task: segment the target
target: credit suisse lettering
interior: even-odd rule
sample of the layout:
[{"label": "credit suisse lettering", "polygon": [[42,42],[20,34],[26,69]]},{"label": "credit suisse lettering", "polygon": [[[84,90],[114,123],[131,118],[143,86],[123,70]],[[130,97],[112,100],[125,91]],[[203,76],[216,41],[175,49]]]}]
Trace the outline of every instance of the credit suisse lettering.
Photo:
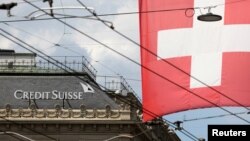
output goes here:
[{"label": "credit suisse lettering", "polygon": [[63,99],[76,100],[83,99],[83,96],[84,92],[61,92],[56,90],[49,92],[33,92],[31,91],[29,92],[21,90],[16,90],[14,93],[14,97],[17,99]]}]

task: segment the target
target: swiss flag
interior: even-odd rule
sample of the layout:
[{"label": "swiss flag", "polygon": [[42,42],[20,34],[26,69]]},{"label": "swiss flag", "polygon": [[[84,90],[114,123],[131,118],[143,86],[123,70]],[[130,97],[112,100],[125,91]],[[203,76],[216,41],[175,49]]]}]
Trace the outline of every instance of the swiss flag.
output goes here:
[{"label": "swiss flag", "polygon": [[[250,106],[250,1],[220,0],[139,0],[140,12],[140,29],[141,45],[161,57],[161,59],[142,49],[141,52],[141,61],[142,65],[173,81],[181,86],[218,105],[223,106],[241,106],[236,103],[228,99],[210,88],[211,87],[240,103],[245,106]],[[199,98],[185,90],[177,86],[142,68],[143,107],[147,110],[155,114],[160,116],[190,109],[213,107],[213,105]],[[160,10],[205,7],[211,6],[211,12],[222,16],[223,20],[215,22],[203,22],[197,20],[197,15],[204,14],[209,10],[203,8],[195,10],[194,16],[192,10],[184,10],[162,11]],[[145,121],[155,118],[145,110],[144,117]],[[188,75],[164,62],[164,60],[168,61],[189,74]],[[208,85],[202,84],[189,76],[191,75]],[[144,12],[147,11],[160,11],[162,12]]]}]

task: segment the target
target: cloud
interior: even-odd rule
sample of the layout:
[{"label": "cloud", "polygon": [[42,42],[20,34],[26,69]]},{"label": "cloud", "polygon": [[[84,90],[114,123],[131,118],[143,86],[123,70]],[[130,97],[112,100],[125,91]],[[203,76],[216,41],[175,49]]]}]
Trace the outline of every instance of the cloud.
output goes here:
[{"label": "cloud", "polygon": [[1,49],[11,49],[11,45],[12,46],[14,45],[9,41],[5,39],[1,38],[0,37]]},{"label": "cloud", "polygon": [[[86,21],[85,25],[79,26],[78,25],[78,29],[85,30],[85,33],[89,33],[90,36],[108,45],[114,49],[124,54],[129,55],[133,57],[138,61],[139,56],[138,51],[138,47],[133,47],[133,44],[127,40],[117,34],[107,27],[103,25],[98,21]],[[91,54],[89,55],[93,58],[100,59],[102,60],[108,57],[112,58],[113,57],[116,59],[120,59],[121,57],[113,52],[109,51],[97,43],[94,42],[86,39],[85,40],[83,35],[76,34],[73,39],[77,42],[79,46],[87,50],[87,52]],[[138,42],[139,37],[138,36],[138,15],[132,15],[128,16],[118,16],[114,17],[112,21],[114,25],[117,30],[125,33],[126,34],[131,38],[137,42]],[[127,11],[131,11],[131,9],[126,6],[127,5],[135,5],[133,0],[128,0],[126,5],[121,5],[121,7],[116,9],[118,10],[112,12],[115,13]],[[94,45],[89,45],[89,43],[91,43]],[[89,32],[88,29],[92,29]]]},{"label": "cloud", "polygon": [[[8,31],[10,31],[13,35],[17,36],[33,46],[49,55],[83,55],[90,59],[91,63],[95,66],[100,74],[109,74],[114,75],[117,73],[129,78],[140,79],[140,68],[126,59],[80,34],[65,26],[67,33],[72,33],[63,36],[64,25],[55,20],[48,21],[37,21],[10,23],[10,24],[25,31],[36,35],[48,41],[56,43],[60,40],[60,44],[64,45],[74,51],[74,52],[58,47],[52,47],[54,45],[41,39],[30,35],[18,30],[7,27]],[[83,19],[67,19],[66,22],[94,38],[106,44],[112,48],[133,59],[139,62],[140,54],[139,48],[127,40],[117,34],[107,27],[106,27],[99,21]],[[96,8],[95,9],[98,14],[111,13],[115,13],[137,11],[137,1],[131,0],[120,0],[112,1],[106,0],[81,0],[85,5]],[[137,42],[139,42],[138,24],[138,15],[122,15],[120,16],[113,16],[101,17],[101,18],[112,22],[117,30],[128,36]],[[0,11],[0,16],[2,20],[11,20],[24,19],[24,17],[36,9],[28,4],[22,3],[17,6],[18,7],[13,8],[12,13],[16,16],[12,17],[6,17],[6,11]],[[27,51],[0,37],[1,44],[1,48],[13,48],[21,52],[27,52]],[[65,10],[65,14],[80,15],[89,15],[89,13],[83,10]],[[62,2],[64,6],[79,6],[79,3],[66,0]],[[47,3],[37,2],[35,4],[41,7],[48,7]],[[137,82],[134,86],[140,94],[140,83]],[[53,6],[61,6],[61,2],[56,1]],[[10,1],[6,0],[2,2],[8,3]],[[4,25],[0,25],[0,27],[7,28]],[[101,63],[96,63],[97,60]],[[56,11],[62,13],[62,11]],[[50,16],[44,16],[45,18]],[[108,68],[112,68],[112,71]]]},{"label": "cloud", "polygon": [[[140,80],[140,66],[136,65],[128,60],[97,43],[78,33],[71,31],[73,33],[70,39],[76,45],[83,49],[87,54],[87,58],[94,59],[90,61],[97,69],[100,74],[109,74],[116,75],[115,74],[120,74],[127,78],[131,78],[135,79]],[[81,20],[72,23],[76,27],[85,33],[107,45],[113,49],[120,52],[138,62],[140,61],[140,48],[132,43],[126,39],[117,34],[113,31],[98,21]],[[112,21],[114,25],[116,30],[117,30],[139,43],[139,23],[138,16],[140,16],[136,14],[134,15],[125,15],[110,17],[100,17],[103,19]],[[100,10],[103,5],[94,6],[98,14],[108,13],[116,13],[126,12],[137,11],[137,2],[133,0],[129,0],[125,1],[119,1],[120,3],[111,2],[108,6],[112,8],[112,12],[109,8],[109,12]],[[141,86],[140,82],[136,81],[130,81],[137,93],[141,94]],[[100,63],[95,62],[99,61]]]},{"label": "cloud", "polygon": [[[49,55],[59,56],[68,55],[83,55],[90,60],[90,61],[96,68],[100,74],[106,74],[111,75],[120,74],[127,78],[140,79],[140,67],[131,62],[126,59],[80,34],[65,26],[61,23],[55,20],[50,20],[48,21],[37,21],[10,23],[8,23],[23,30],[36,35],[48,41],[56,43],[60,40],[60,44],[69,48],[73,52],[61,47],[53,47],[53,44],[15,29],[5,26],[1,24],[0,27],[7,29],[14,35],[17,36],[33,46]],[[99,21],[83,19],[68,19],[65,21],[78,29],[116,50],[136,61],[140,61],[140,48],[129,41],[118,35]],[[137,1],[131,0],[116,0],[111,2],[110,0],[81,0],[86,6],[93,7],[98,14],[128,12],[137,11]],[[113,22],[116,29],[137,42],[139,42],[138,23],[138,14],[133,15],[125,15],[101,17],[103,19]],[[6,11],[0,11],[1,20],[12,20],[25,19],[24,17],[36,9],[25,3],[20,3],[17,7],[13,8],[12,13],[16,16],[12,17],[6,17]],[[29,52],[12,43],[0,37],[1,44],[1,48],[12,48],[19,52]],[[90,14],[83,10],[65,10],[66,14],[78,15],[85,16]],[[78,2],[68,0],[62,1],[64,6],[80,6]],[[33,3],[42,8],[47,7],[49,4],[41,2]],[[140,93],[140,82],[137,82],[133,85],[137,92]],[[61,6],[60,1],[55,1],[53,6]],[[71,34],[63,35],[64,26],[66,28],[66,32]],[[3,0],[2,3],[8,3],[8,0]],[[13,2],[21,2],[18,0],[13,0]],[[59,14],[64,12],[59,10]],[[49,17],[48,15],[41,18]],[[95,62],[99,60],[99,63]],[[111,70],[106,68],[111,68]]]},{"label": "cloud", "polygon": [[[15,48],[17,45],[8,39],[3,36],[0,36],[0,42],[1,44],[0,49],[15,49]],[[18,31],[10,30],[10,32],[16,35],[20,34],[19,33]],[[8,37],[10,37],[8,35],[2,32],[0,33],[3,34]],[[7,29],[2,28],[5,30]]]}]

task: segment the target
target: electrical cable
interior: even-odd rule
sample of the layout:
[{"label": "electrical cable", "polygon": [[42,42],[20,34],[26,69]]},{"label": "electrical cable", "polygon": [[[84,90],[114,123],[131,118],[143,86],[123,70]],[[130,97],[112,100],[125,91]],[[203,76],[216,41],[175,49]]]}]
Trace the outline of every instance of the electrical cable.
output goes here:
[{"label": "electrical cable", "polygon": [[[39,57],[40,57],[46,60],[50,63],[56,65],[56,66],[62,68],[60,69],[64,69],[65,68],[61,67],[55,63],[61,64],[60,63],[60,62],[56,60],[55,61],[56,63],[51,62],[52,59],[53,61],[54,59],[48,56],[47,57],[51,59],[51,60],[49,60],[45,58],[44,57],[39,55]],[[49,136],[41,133],[41,132],[36,131],[32,129],[26,128],[27,129],[34,132],[35,133],[45,136],[48,138],[56,141],[56,139]],[[19,45],[20,46],[21,46],[31,52],[35,53],[35,52],[27,48],[26,48],[20,44],[9,38],[1,33],[0,34],[0,35]],[[12,35],[0,28],[1,31],[5,33],[19,41],[20,41],[25,44],[26,43],[20,40],[21,39],[16,38]],[[0,117],[0,118],[12,123],[16,124],[20,124],[19,123],[6,119],[2,117]],[[75,71],[71,69],[70,70],[74,72],[74,74],[78,74],[79,76],[79,73],[75,72]],[[65,66],[64,67],[69,69],[69,68],[70,67]],[[79,77],[81,80],[83,79]]]},{"label": "electrical cable", "polygon": [[[73,50],[74,49],[67,48],[69,47],[62,45],[64,44],[53,43],[55,42],[49,41],[49,40],[37,35],[26,31],[22,29],[17,27],[4,22],[3,23],[3,24],[9,27],[22,32],[34,37],[44,41],[53,45],[52,47],[49,47],[43,50],[40,51],[44,51],[53,47],[60,47],[71,52],[79,55],[81,56],[83,55],[78,52]],[[87,57],[94,61],[97,62],[99,61],[95,61],[96,60],[89,58],[91,57]]]},{"label": "electrical cable", "polygon": [[[31,19],[33,20],[28,19],[14,20],[10,20],[0,21],[0,23],[3,22],[9,23],[13,23],[14,21],[14,23],[19,22],[30,22],[34,21],[32,22],[39,21],[54,20],[54,18],[43,18],[39,19]],[[64,17],[56,17],[59,19],[72,19],[79,18],[83,18],[94,17],[92,16],[68,16]]]},{"label": "electrical cable", "polygon": [[[46,60],[50,63],[60,68],[66,72],[72,74],[72,72],[70,72],[64,68],[69,68],[66,65],[62,64],[61,65],[61,66],[56,63],[60,63],[59,61],[55,60],[55,62],[50,62],[52,61],[38,54],[30,49],[19,43],[18,43],[12,39],[6,36],[1,33],[0,34],[0,35],[13,42],[21,47],[25,48],[26,49],[31,52],[35,53],[40,57],[45,60]],[[0,29],[2,31],[10,36],[14,38],[20,42],[32,48],[33,49],[38,50],[38,51],[40,50],[36,49],[30,45],[21,40],[7,32],[2,29]],[[189,137],[192,136],[196,138],[197,139],[199,139],[192,134],[184,129],[184,131],[189,133],[191,135],[187,135],[185,134],[187,133],[182,133],[185,135]],[[133,106],[130,101],[124,101],[124,99],[119,99],[122,101],[125,103],[126,103]],[[153,114],[151,113],[153,112],[149,112],[148,114],[155,117],[159,117],[159,115]],[[142,108],[145,112],[146,114],[148,110],[142,107],[137,105],[137,108]],[[86,82],[86,81],[82,79],[82,78],[77,75],[75,75],[75,77],[85,82]],[[101,88],[105,88],[105,87],[100,85],[99,83],[97,87],[95,84],[94,86],[93,84],[93,87],[95,87],[99,89],[100,87],[98,87],[99,86],[103,87]],[[176,126],[172,123],[169,121],[168,120],[169,125],[175,128]],[[78,72],[74,72],[73,74],[78,73],[76,74],[80,74]],[[192,138],[191,139],[195,141],[195,140],[196,139]],[[45,55],[47,56],[45,57],[51,57],[49,56]],[[167,121],[166,119],[163,120]],[[45,54],[43,53],[42,53],[43,55]],[[182,132],[181,130],[180,132]]]},{"label": "electrical cable", "polygon": [[[57,43],[58,44],[61,42],[66,33],[66,27],[67,26],[63,25],[63,35],[62,35]],[[64,7],[62,0],[60,0],[61,6]],[[63,8],[62,10],[63,14],[65,14],[65,10]],[[65,18],[64,21],[65,22],[67,22]]]},{"label": "electrical cable", "polygon": [[[22,127],[30,131],[43,136],[54,141],[58,141],[56,139],[47,135],[42,133],[42,132],[37,131],[33,129],[31,129],[25,126]],[[3,117],[0,117],[0,119],[2,119],[10,123],[17,124],[15,125],[19,125],[21,124],[12,120],[7,119]],[[5,132],[1,130],[0,130],[1,132]],[[0,35],[3,35],[1,32]]]},{"label": "electrical cable", "polygon": [[141,108],[141,107],[140,106],[140,108]]},{"label": "electrical cable", "polygon": [[132,78],[124,78],[129,81],[141,82],[141,80]]},{"label": "electrical cable", "polygon": [[[142,109],[144,113],[145,113],[151,116],[156,118],[160,117],[160,116],[148,110],[142,106],[141,105],[132,103],[128,100],[126,100],[123,98],[116,97],[116,98],[125,103],[128,104],[133,107],[136,108]],[[200,141],[199,140],[199,138],[194,135],[190,132],[183,128],[182,130],[179,130],[180,132],[189,138],[195,141],[196,140]],[[165,122],[170,126],[174,128],[176,128],[176,125],[170,121],[166,119],[163,118],[162,120]]]},{"label": "electrical cable", "polygon": [[[145,107],[144,110],[145,112]],[[156,116],[155,114],[154,116]],[[172,122],[172,124],[173,124],[173,123]],[[185,134],[185,133],[184,132],[184,134]]]},{"label": "electrical cable", "polygon": [[[123,37],[129,40],[130,42],[131,40],[133,44],[134,43],[140,47],[142,47],[140,44],[135,42],[135,41],[121,33],[114,29],[111,29]],[[97,16],[95,16],[97,14],[95,13],[94,13],[91,11],[87,9],[87,11],[88,11],[92,14],[98,19],[106,26],[108,27],[110,26],[106,23],[101,20],[103,19],[101,19]],[[156,54],[147,49],[146,51],[150,52],[151,54],[156,55],[154,56],[161,58]],[[88,7],[87,6],[83,4],[80,0],[76,0],[84,7]],[[192,77],[191,75],[186,72],[184,73],[187,74],[191,77]],[[250,109],[244,106],[241,106],[247,109],[248,110]],[[235,100],[232,100],[231,98],[229,99],[235,102]],[[174,66],[175,68],[178,66]],[[203,81],[198,80],[201,82]],[[143,49],[145,48],[146,50],[145,46]],[[203,84],[205,84],[204,81]],[[238,101],[237,104],[239,104]],[[178,70],[180,69],[179,67]],[[216,106],[219,107],[221,106]],[[163,58],[162,60],[164,60]],[[168,63],[170,63],[169,61]],[[174,65],[173,63],[172,65]],[[184,71],[183,69],[182,71]]]},{"label": "electrical cable", "polygon": [[[43,0],[33,0],[29,2],[35,3],[36,2],[41,2]],[[20,4],[26,4],[26,2],[22,1],[18,1],[15,3]]]},{"label": "electrical cable", "polygon": [[[7,23],[2,23],[10,27],[23,32],[31,36],[33,36],[37,38],[45,41],[53,45],[55,46],[53,47],[60,47],[75,54],[82,56],[82,54],[69,48],[62,45],[58,43],[54,43],[44,38],[42,38],[42,37],[31,33],[19,28],[13,26]],[[116,75],[120,77],[121,75],[113,70],[113,69],[110,68],[99,61],[97,61],[89,57],[87,57],[91,60],[92,60],[104,68],[108,70]],[[140,82],[142,80],[139,80],[131,78],[126,78],[124,79],[132,81],[136,81]],[[40,51],[44,51],[50,48],[52,47],[50,47],[48,48],[47,48],[43,50]]]},{"label": "electrical cable", "polygon": [[[249,108],[244,106],[244,105],[233,99],[227,96],[223,93],[215,89],[203,82],[197,78],[191,75],[183,70],[179,68],[175,65],[171,63],[168,61],[166,61],[162,58],[153,52],[146,48],[141,45],[132,39],[118,31],[113,28],[111,28],[111,29],[119,35],[130,41],[141,48],[145,50],[151,54],[159,58],[165,62],[178,70],[191,77],[197,81],[201,83],[214,91],[225,97],[248,110],[249,110]],[[88,9],[85,9],[94,16],[106,26],[110,28],[111,27],[101,19],[98,17],[96,13],[94,13]],[[81,5],[86,8],[87,6],[83,4],[80,0],[77,0],[80,4]],[[235,1],[232,3],[238,2],[245,1],[247,0],[241,0],[237,1]],[[186,14],[188,13],[186,13],[188,9],[187,9],[185,13]]]},{"label": "electrical cable", "polygon": [[[35,53],[35,52],[31,50],[26,47],[25,47],[21,44],[18,43],[6,36],[1,33],[0,34],[0,35],[11,41],[20,46],[31,52]],[[31,129],[27,127],[23,127],[35,133],[39,134],[48,138],[56,141],[56,139],[42,133],[35,130]],[[61,64],[60,63],[60,62],[56,60],[56,63],[52,62],[44,57],[40,55],[37,55],[42,58],[43,58],[43,59],[48,61],[50,63],[55,65],[60,68],[65,70],[64,68],[56,64],[57,63]],[[5,119],[7,118],[0,117],[0,118],[9,122],[15,124],[19,125],[19,123],[11,120]],[[9,33],[5,31],[0,28],[0,30],[7,34],[14,38],[16,37],[12,36],[10,35],[12,34],[9,34]],[[74,74],[77,74],[77,72],[74,72]],[[67,68],[67,66],[63,66],[66,68]],[[83,79],[79,77],[82,81]],[[78,77],[78,76],[79,75],[75,76]],[[25,44],[24,41],[23,43]]]},{"label": "electrical cable", "polygon": [[17,27],[4,22],[2,23],[5,24],[5,25],[17,30],[18,30],[27,34],[35,37],[45,41],[56,46],[57,46],[57,44],[50,41],[42,37],[32,33],[26,31],[22,29]]},{"label": "electrical cable", "polygon": [[[218,107],[223,110],[227,112],[233,114],[230,111],[224,108],[223,108],[217,104],[212,102],[188,89],[183,86],[179,85],[179,84],[156,72],[150,69],[136,61],[132,59],[117,51],[103,43],[92,37],[78,29],[69,24],[62,21],[62,20],[56,18],[56,17],[52,17],[56,20],[66,25],[72,29],[87,37],[92,40],[98,43],[104,47],[119,55],[136,64],[140,66],[148,71],[173,84],[186,91],[203,100],[207,102],[216,107]],[[48,13],[35,5],[31,3],[30,3],[26,0],[24,0],[32,6],[49,15]],[[237,115],[233,115],[236,117],[240,119],[245,122],[250,124],[250,122],[247,120]]]},{"label": "electrical cable", "polygon": [[[77,75],[76,77],[83,81],[85,80],[78,76],[82,75],[82,73],[80,73],[69,67],[57,60],[50,56],[49,56],[41,51],[30,45],[17,37],[6,31],[0,28],[0,32],[1,31],[15,39],[20,42],[31,48],[36,51],[42,54],[43,56],[40,55],[38,56],[45,60],[46,60],[50,63],[69,73],[71,74],[75,74]],[[1,35],[13,42],[22,47],[31,52],[35,53],[37,52],[31,51],[33,50],[27,48],[20,44],[14,41],[14,40],[7,37],[2,34]],[[95,82],[91,76],[90,79],[94,82]],[[47,57],[48,59],[44,58]],[[87,69],[89,68],[87,67],[86,67]],[[97,84],[96,82],[95,84]],[[53,61],[55,62],[52,62]],[[61,65],[58,65],[59,64]],[[62,66],[64,67],[61,67]]]},{"label": "electrical cable", "polygon": [[22,32],[34,37],[35,37],[48,43],[52,44],[53,46],[47,48],[41,51],[43,51],[49,49],[51,49],[53,47],[58,47],[67,48],[61,45],[62,44],[52,42],[42,37],[32,33],[26,31],[20,28],[14,26],[4,22],[2,23],[9,27]]},{"label": "electrical cable", "polygon": [[[194,7],[196,8],[192,7],[183,8],[173,9],[167,9],[159,10],[147,11],[137,12],[139,11],[129,12],[113,13],[102,14],[98,14],[96,15],[100,17],[105,16],[112,16],[129,15],[138,14],[149,13],[166,12],[170,11],[174,11],[181,10],[185,11],[193,9],[198,9],[210,7],[208,6],[206,7]],[[44,18],[42,19],[36,19],[32,20],[28,19],[22,20],[12,20],[0,21],[1,22],[24,22],[37,21],[50,20],[54,20],[54,18]],[[91,15],[87,15],[89,16],[72,16],[62,17],[58,17],[58,19],[68,19],[81,18],[94,17]],[[240,0],[233,2],[234,1],[226,3],[227,4],[232,4],[240,2],[249,1],[247,0]],[[226,5],[224,4],[219,4],[217,5],[212,6],[214,7],[219,6]],[[26,1],[25,3],[27,3]]]},{"label": "electrical cable", "polygon": [[[109,25],[108,25],[99,18],[99,17],[94,14],[92,13],[94,12],[87,10],[92,14],[94,15],[92,16],[94,16],[98,19],[100,19],[100,20],[105,26],[109,27]],[[134,43],[136,42],[131,39],[123,34],[117,31],[117,33],[123,37],[124,37],[124,35],[127,40],[129,38],[129,40],[132,40],[133,44]],[[80,2],[82,1],[77,0],[82,6],[87,7],[82,3]],[[136,46],[137,44],[140,48],[141,47],[140,44],[137,43]],[[115,30],[116,32],[116,30],[112,28],[112,30]],[[155,56],[159,57],[156,55],[155,55]],[[243,106],[244,107],[246,108],[247,107]],[[232,115],[231,112],[230,115]],[[147,49],[147,51],[148,51],[148,50]],[[231,99],[231,98],[230,97],[230,99]],[[234,100],[233,99],[233,101],[234,101]],[[238,102],[237,101],[237,103],[238,103]],[[248,109],[249,108],[247,108],[247,109]],[[234,114],[233,113],[233,115],[234,115]],[[238,117],[239,117],[239,116],[238,115]],[[248,121],[248,123],[249,123],[249,122]]]},{"label": "electrical cable", "polygon": [[[20,141],[25,141],[21,139],[20,138],[16,137],[15,136],[11,134],[6,134]],[[1,135],[7,131],[0,130],[0,135]]]},{"label": "electrical cable", "polygon": [[74,53],[79,54],[79,52],[77,52],[62,45],[57,43],[52,42],[42,37],[32,33],[26,31],[20,28],[18,28],[14,26],[4,22],[2,23],[9,27],[22,32],[34,37],[44,41],[53,45],[52,47],[49,47],[41,51],[44,51],[53,47],[60,47],[65,49],[69,51]]},{"label": "electrical cable", "polygon": [[[97,75],[97,77],[114,77],[114,78],[118,76],[119,76],[123,76],[117,73],[118,74],[115,74],[116,72],[109,70],[116,75],[117,75],[117,76],[113,76],[101,75]],[[135,81],[141,82],[141,80],[132,78],[128,78],[124,77],[126,80]]]},{"label": "electrical cable", "polygon": [[[222,114],[220,115],[210,116],[197,118],[189,119],[184,119],[183,122],[189,122],[201,120],[210,119],[219,118],[223,117],[232,116],[232,114]],[[232,113],[235,115],[239,115],[246,114],[249,112],[240,112],[236,113]]]},{"label": "electrical cable", "polygon": [[224,6],[226,4],[233,4],[242,2],[247,1],[249,0],[236,0],[234,1],[227,2],[223,4],[218,4],[213,7],[221,6]]},{"label": "electrical cable", "polygon": [[[37,38],[53,45],[53,47],[60,47],[75,54],[82,56],[82,54],[74,50],[60,44],[55,43],[48,40],[42,37],[26,31],[20,28],[18,28],[7,23],[2,23],[8,26],[9,27],[14,29],[25,33],[29,35]],[[94,61],[103,67],[108,70],[108,67],[103,64],[100,62],[93,59],[89,57],[88,57],[89,59]],[[50,48],[52,47],[50,47],[48,48],[47,48],[43,50],[40,51],[44,51]],[[113,74],[114,72],[117,76],[118,73],[115,73],[113,70]],[[111,71],[110,69],[109,71]]]},{"label": "electrical cable", "polygon": [[[193,76],[184,70],[180,68],[174,64],[157,55],[157,54],[145,47],[135,41],[122,33],[113,28],[111,28],[112,30],[113,31],[124,38],[131,42],[140,48],[146,51],[152,55],[158,58],[167,64],[179,71],[188,76],[189,76],[200,83],[204,85],[215,92],[221,95],[244,108],[248,110],[250,110],[250,109],[239,102],[230,97],[216,89],[210,86],[204,82],[194,76]],[[87,9],[85,9],[99,20],[106,26],[110,28],[110,26],[97,16],[96,17],[96,13],[94,13],[91,11]],[[88,7],[87,6],[83,4],[80,0],[76,0],[84,7]]]}]

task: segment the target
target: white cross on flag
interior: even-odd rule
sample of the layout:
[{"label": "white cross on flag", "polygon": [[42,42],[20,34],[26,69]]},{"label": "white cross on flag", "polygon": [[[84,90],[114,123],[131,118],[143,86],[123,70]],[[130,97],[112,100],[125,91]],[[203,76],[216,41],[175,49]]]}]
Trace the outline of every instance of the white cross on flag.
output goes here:
[{"label": "white cross on flag", "polygon": [[[141,54],[142,65],[145,66],[185,88],[214,103],[221,106],[240,106],[212,89],[213,88],[234,100],[245,106],[250,106],[250,1],[220,0],[140,0],[139,5],[140,7],[141,45],[159,56],[159,58],[142,49]],[[185,90],[161,78],[145,69],[142,69],[143,105],[147,111],[151,111],[159,116],[190,109],[212,107],[213,105],[199,98]],[[192,10],[183,10],[163,11],[169,9],[179,9],[216,6],[211,8],[211,12],[222,16],[222,20],[215,22],[206,22],[198,21],[197,18],[201,13],[205,14],[207,9],[196,10],[194,15],[190,17]],[[156,117],[150,115],[145,112],[144,117],[145,122]],[[188,73],[188,75],[168,64],[165,61],[172,63],[180,69]],[[192,77],[196,78],[207,85],[205,85],[194,79]],[[146,12],[144,11],[160,11],[162,12]]]}]

